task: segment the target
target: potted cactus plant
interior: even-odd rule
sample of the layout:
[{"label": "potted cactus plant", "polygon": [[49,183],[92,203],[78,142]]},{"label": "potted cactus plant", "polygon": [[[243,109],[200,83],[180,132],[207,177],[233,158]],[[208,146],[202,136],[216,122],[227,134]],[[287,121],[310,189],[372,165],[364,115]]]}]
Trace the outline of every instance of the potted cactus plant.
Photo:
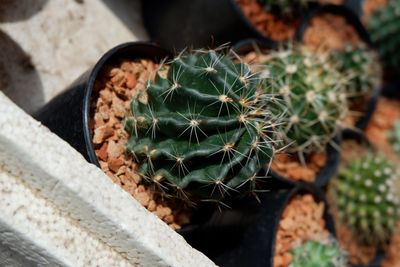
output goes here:
[{"label": "potted cactus plant", "polygon": [[395,165],[383,157],[373,153],[362,141],[362,135],[353,133],[351,139],[346,139],[343,143],[343,151],[348,152],[343,157],[343,162],[338,174],[331,182],[329,186],[329,199],[338,235],[338,239],[340,243],[348,253],[349,260],[353,264],[360,264],[365,265],[382,260],[382,253],[380,252],[388,242],[395,230],[396,224],[400,214],[399,207],[399,191],[400,179],[398,171],[396,171]]},{"label": "potted cactus plant", "polygon": [[272,110],[275,114],[280,116],[283,123],[277,127],[278,137],[281,141],[280,152],[276,156],[271,165],[271,173],[273,177],[293,184],[299,181],[313,183],[318,186],[324,186],[335,173],[339,162],[338,148],[340,141],[341,122],[347,114],[347,99],[343,89],[343,80],[328,61],[311,53],[298,45],[290,45],[277,51],[262,49],[266,46],[262,43],[250,41],[234,47],[239,54],[247,54],[243,57],[246,62],[252,62],[257,70],[265,79],[263,85],[264,93],[275,96],[278,101]]},{"label": "potted cactus plant", "polygon": [[[37,118],[84,153],[90,161],[101,167],[107,175],[146,207],[176,230],[189,222],[192,206],[213,202],[226,204],[228,199],[255,193],[264,180],[275,150],[275,134],[274,125],[280,124],[279,117],[270,112],[269,108],[276,99],[261,92],[259,85],[262,80],[245,64],[219,50],[196,50],[190,53],[182,53],[167,61],[161,61],[170,54],[154,45],[139,43],[130,43],[118,46],[105,55],[90,74],[86,74],[73,87],[36,114]],[[78,130],[71,136],[65,136],[64,126],[68,123]],[[75,116],[66,116],[68,121],[64,119],[61,111],[68,112],[72,111]]]},{"label": "potted cactus plant", "polygon": [[[232,244],[229,250],[224,250],[216,255],[210,254],[211,258],[219,265],[228,267],[251,266],[257,267],[268,266],[288,266],[293,263],[295,258],[296,248],[312,240],[326,244],[330,244],[334,238],[335,232],[332,220],[328,212],[328,207],[324,199],[323,193],[313,187],[305,186],[300,186],[287,190],[282,190],[277,194],[265,193],[260,195],[261,203],[258,207],[257,219],[244,231],[243,236],[240,241]],[[211,234],[213,234],[213,240],[223,240],[218,242],[218,245],[232,235],[232,231],[224,233],[219,231]],[[208,246],[214,246],[209,241]],[[207,238],[207,233],[202,234]]]}]

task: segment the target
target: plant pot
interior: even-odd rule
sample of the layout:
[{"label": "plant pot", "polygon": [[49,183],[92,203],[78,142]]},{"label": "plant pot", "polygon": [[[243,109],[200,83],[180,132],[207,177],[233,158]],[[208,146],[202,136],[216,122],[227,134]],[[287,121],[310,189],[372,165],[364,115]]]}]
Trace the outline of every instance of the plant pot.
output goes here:
[{"label": "plant pot", "polygon": [[152,59],[158,62],[163,59],[171,56],[170,52],[158,46],[144,42],[133,42],[122,44],[113,48],[103,55],[93,68],[87,71],[82,75],[68,88],[52,100],[32,116],[39,121],[53,132],[66,141],[84,156],[87,161],[100,167],[99,162],[94,149],[91,130],[89,126],[91,116],[90,110],[93,87],[97,77],[104,66],[111,64],[122,58],[133,59]]},{"label": "plant pot", "polygon": [[400,100],[400,81],[395,82],[389,83],[383,86],[381,95],[390,99],[395,99]]},{"label": "plant pot", "polygon": [[345,0],[345,1],[344,5],[351,10],[360,18],[362,17],[363,11],[363,4],[364,0]]},{"label": "plant pot", "polygon": [[144,24],[152,40],[167,48],[172,49],[180,50],[187,47],[213,47],[228,43],[234,43],[247,38],[256,38],[274,45],[274,41],[260,33],[250,22],[244,15],[234,0],[194,0],[190,1],[180,0],[162,1],[164,0],[147,0],[142,2]]},{"label": "plant pot", "polygon": [[[275,240],[281,216],[285,208],[291,199],[298,194],[311,193],[317,201],[322,201],[326,203],[322,192],[313,187],[307,186],[299,186],[288,190],[282,190],[274,192],[267,192],[259,194],[260,203],[255,202],[251,203],[251,209],[256,209],[256,214],[252,223],[248,224],[246,228],[241,228],[240,232],[232,228],[223,229],[219,228],[212,232],[207,236],[207,232],[203,232],[197,235],[197,242],[194,246],[202,251],[222,267],[250,266],[259,267],[273,266],[273,261],[275,245]],[[332,220],[327,210],[327,206],[325,206],[324,218],[326,223],[326,227],[331,234],[335,237],[335,231]],[[219,253],[207,253],[214,249],[215,245]],[[241,209],[248,209],[250,205],[246,205]],[[228,249],[220,249],[226,245]]]},{"label": "plant pot", "polygon": [[[93,131],[90,123],[92,120],[91,107],[95,101],[92,99],[96,97],[95,83],[101,72],[105,67],[110,66],[122,59],[152,59],[156,62],[171,56],[169,52],[157,46],[146,43],[127,43],[116,47],[107,52],[92,69],[87,72],[80,78],[68,89],[40,110],[35,116],[40,121],[54,132],[73,146],[90,162],[100,167],[101,163],[96,154],[99,150],[99,144],[97,144],[96,151],[93,142]],[[218,225],[221,220],[213,215],[216,208],[215,203],[204,202],[199,204],[189,224],[185,226],[178,232],[185,236],[189,234],[205,224],[210,225]],[[268,179],[267,183],[270,190],[287,187],[287,185]],[[226,203],[231,206],[238,202],[235,191],[229,195],[232,202]],[[224,220],[223,224],[237,224],[238,219],[232,218],[229,220]],[[261,170],[260,176],[265,177],[265,171]],[[103,169],[107,175],[107,170]],[[68,129],[74,129],[70,132]]]}]

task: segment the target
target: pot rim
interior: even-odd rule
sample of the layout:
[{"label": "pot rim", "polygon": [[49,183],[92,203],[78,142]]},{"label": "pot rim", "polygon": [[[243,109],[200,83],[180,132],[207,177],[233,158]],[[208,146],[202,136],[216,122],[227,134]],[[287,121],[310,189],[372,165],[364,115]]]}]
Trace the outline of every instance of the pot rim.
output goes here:
[{"label": "pot rim", "polygon": [[98,76],[105,65],[115,59],[115,55],[123,49],[131,46],[142,47],[149,47],[153,49],[157,49],[163,52],[167,55],[170,55],[171,53],[163,48],[153,43],[144,41],[137,41],[133,42],[128,42],[120,44],[114,47],[109,50],[99,59],[90,72],[85,88],[82,111],[83,125],[83,133],[87,152],[90,162],[94,164],[98,167],[100,167],[100,164],[96,154],[94,148],[90,126],[91,115],[90,111],[93,88]]}]

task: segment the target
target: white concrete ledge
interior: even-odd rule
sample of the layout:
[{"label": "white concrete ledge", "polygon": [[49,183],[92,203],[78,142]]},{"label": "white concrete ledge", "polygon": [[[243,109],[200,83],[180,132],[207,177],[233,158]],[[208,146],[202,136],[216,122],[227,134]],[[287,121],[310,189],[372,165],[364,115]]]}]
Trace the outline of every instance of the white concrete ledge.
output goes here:
[{"label": "white concrete ledge", "polygon": [[144,209],[138,202],[116,185],[99,169],[85,161],[83,157],[66,143],[50,132],[16,106],[0,92],[0,164],[11,176],[15,177],[45,200],[50,202],[62,212],[60,216],[69,217],[77,222],[77,225],[106,244],[126,259],[128,263],[138,266],[215,266],[213,262],[199,252],[190,247],[181,236],[176,233],[155,216]]}]

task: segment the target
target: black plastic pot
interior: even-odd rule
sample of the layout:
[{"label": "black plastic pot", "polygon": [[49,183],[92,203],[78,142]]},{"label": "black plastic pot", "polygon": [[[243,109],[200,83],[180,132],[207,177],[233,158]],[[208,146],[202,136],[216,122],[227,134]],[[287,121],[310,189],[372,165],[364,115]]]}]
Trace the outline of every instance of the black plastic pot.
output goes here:
[{"label": "black plastic pot", "polygon": [[382,91],[380,88],[377,88],[369,99],[367,103],[366,109],[362,116],[358,119],[355,125],[355,127],[361,130],[364,130],[367,126],[372,117],[372,116],[375,111],[377,104],[378,101]]},{"label": "black plastic pot", "polygon": [[[273,266],[273,260],[276,234],[278,229],[281,216],[289,201],[297,194],[312,193],[317,201],[323,201],[326,203],[323,193],[314,187],[308,186],[300,186],[289,190],[285,190],[265,192],[258,195],[260,203],[254,200],[237,206],[232,207],[231,213],[226,214],[222,213],[215,215],[219,224],[214,228],[211,224],[186,238],[190,244],[204,253],[222,267],[243,267],[241,266],[264,267]],[[328,229],[333,236],[335,236],[335,231],[332,219],[327,211],[328,207],[326,205],[324,216]],[[235,225],[224,225],[222,222],[238,216],[246,223]]]},{"label": "black plastic pot", "polygon": [[266,37],[256,29],[244,15],[234,0],[193,0],[189,1],[185,0],[142,0],[143,18],[145,26],[152,40],[167,48],[172,49],[180,50],[186,47],[213,47],[228,43],[235,43],[243,39],[250,38],[255,38],[274,44],[270,38]]},{"label": "black plastic pot", "polygon": [[[326,148],[327,161],[325,167],[321,168],[316,177],[314,182],[311,184],[319,188],[321,188],[325,186],[329,183],[330,179],[336,175],[339,166],[340,160],[340,152],[333,146],[329,144]],[[272,178],[282,181],[294,186],[301,184],[310,184],[310,183],[301,181],[295,181],[282,176],[278,174],[272,170],[270,170],[270,174]],[[341,135],[337,135],[332,141],[340,147],[341,141]]]},{"label": "black plastic pot", "polygon": [[395,82],[389,83],[384,86],[383,86],[381,95],[390,99],[395,99],[400,100],[400,81]]},{"label": "black plastic pot", "polygon": [[87,71],[68,88],[53,99],[36,113],[33,116],[53,132],[66,141],[86,158],[90,163],[100,166],[93,146],[91,130],[89,126],[90,120],[90,108],[92,101],[92,95],[93,87],[97,77],[104,67],[116,63],[122,59],[151,59],[158,62],[167,57],[171,57],[171,53],[160,47],[150,43],[142,42],[132,42],[119,45],[113,48],[103,55],[103,57],[97,62],[95,66]]},{"label": "black plastic pot", "polygon": [[359,18],[361,18],[363,13],[363,8],[364,0],[345,0],[345,1],[344,5],[354,12]]}]

